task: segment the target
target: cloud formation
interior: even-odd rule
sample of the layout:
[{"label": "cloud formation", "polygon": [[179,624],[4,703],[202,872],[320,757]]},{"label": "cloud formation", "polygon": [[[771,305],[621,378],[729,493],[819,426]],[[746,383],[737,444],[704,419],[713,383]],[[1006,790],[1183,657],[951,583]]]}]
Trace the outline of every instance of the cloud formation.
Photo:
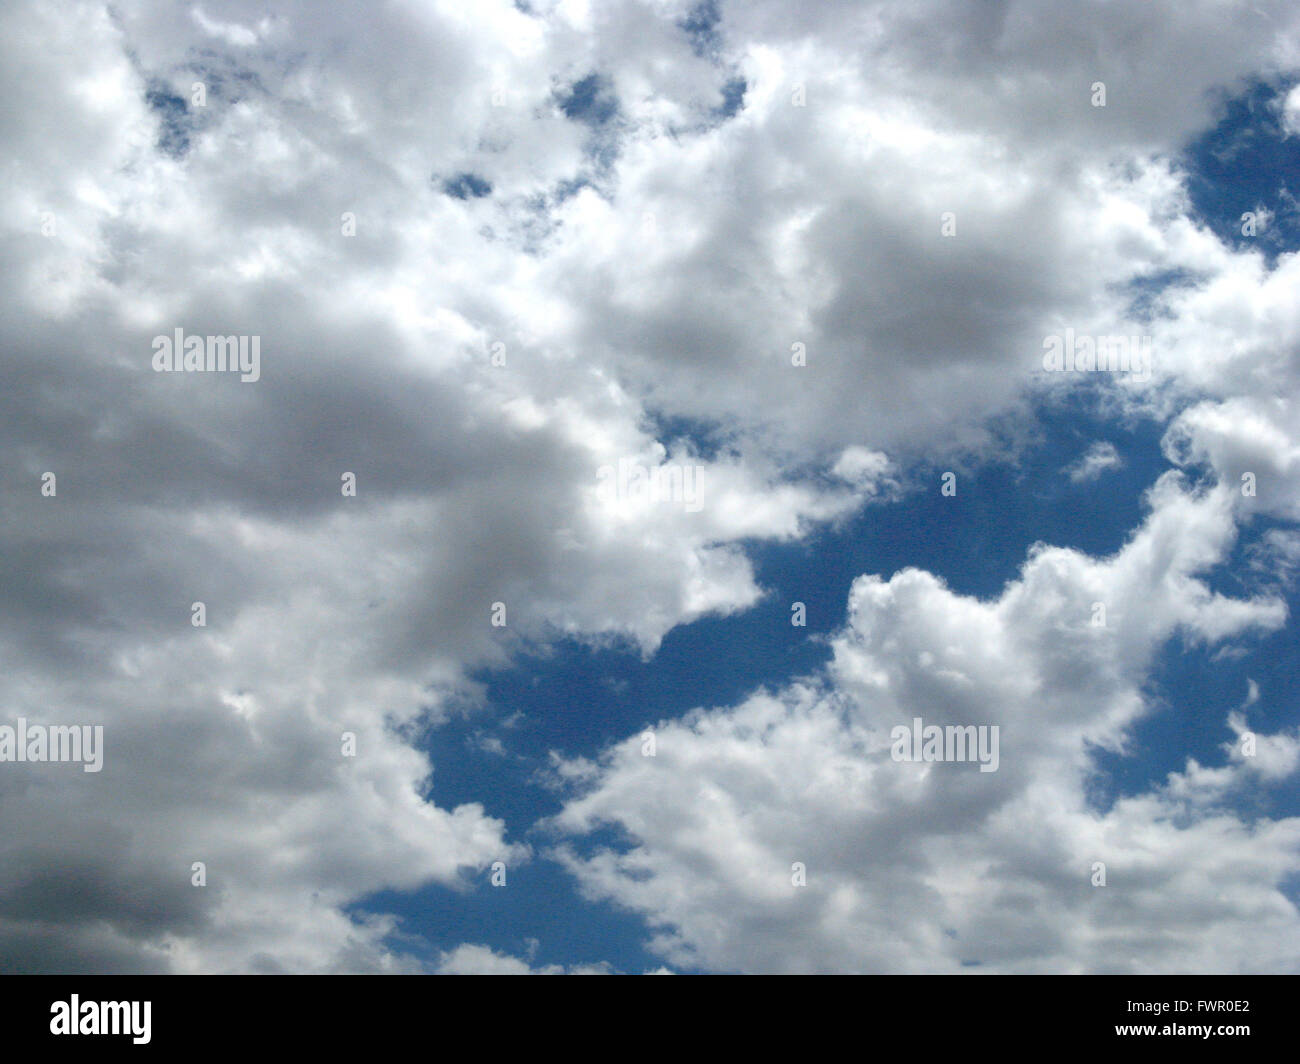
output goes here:
[{"label": "cloud formation", "polygon": [[[966,960],[1009,970],[1141,970],[1294,966],[1297,915],[1278,884],[1297,869],[1294,819],[1246,821],[1226,803],[1235,790],[1291,778],[1295,736],[1261,735],[1258,757],[1185,772],[1104,812],[1088,804],[1091,747],[1123,750],[1153,655],[1171,637],[1234,645],[1287,623],[1279,589],[1226,597],[1207,579],[1252,517],[1300,518],[1300,264],[1228,244],[1192,215],[1178,150],[1248,80],[1293,78],[1300,66],[1300,9],[1283,1],[1171,4],[888,2],[870,4],[504,3],[398,3],[365,10],[301,3],[79,3],[10,3],[0,15],[0,128],[10,155],[2,248],[0,475],[0,669],[4,719],[105,726],[103,772],[0,771],[0,968],[11,971],[465,971],[533,968],[475,943],[421,961],[392,918],[348,915],[357,898],[436,883],[469,890],[494,862],[539,859],[477,800],[444,809],[429,800],[428,733],[483,698],[475,675],[566,636],[651,657],[674,627],[750,609],[763,597],[750,548],[793,541],[905,496],[923,467],[987,462],[1001,442],[991,425],[1083,387],[1077,374],[1042,372],[1043,338],[1061,332],[1152,337],[1153,376],[1102,382],[1116,410],[1165,422],[1169,473],[1152,486],[1149,518],[1114,558],[1039,547],[998,599],[977,602],[918,569],[857,580],[828,672],[661,725],[657,760],[624,743],[595,763],[562,762],[574,794],[554,826],[577,834],[616,823],[636,842],[629,853],[560,851],[586,890],[644,913],[668,962],[741,970],[946,970]],[[888,727],[914,717],[1003,726],[1003,767],[990,775],[884,762]],[[259,339],[261,377],[152,371],[152,342],[175,331]],[[1286,530],[1274,530],[1267,565],[1297,556]],[[1121,460],[1109,451],[1084,460],[1082,479]],[[1088,884],[1090,862],[1106,861],[1112,889]],[[807,864],[808,887],[791,890],[793,861]]]}]

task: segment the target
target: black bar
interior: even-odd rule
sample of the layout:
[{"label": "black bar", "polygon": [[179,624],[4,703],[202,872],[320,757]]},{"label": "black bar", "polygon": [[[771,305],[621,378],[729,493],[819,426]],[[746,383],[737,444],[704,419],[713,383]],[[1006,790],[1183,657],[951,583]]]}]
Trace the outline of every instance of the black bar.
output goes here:
[{"label": "black bar", "polygon": [[[0,1023],[7,1046],[35,1053],[163,1053],[274,1049],[340,1052],[412,1044],[435,1056],[541,1050],[616,1057],[635,1047],[672,1055],[717,1049],[732,1054],[752,1044],[766,1057],[794,1053],[800,1059],[829,1052],[846,1038],[854,1054],[875,1055],[893,1045],[974,1050],[1106,1048],[1146,1053],[1176,1044],[1180,1053],[1198,1045],[1215,1054],[1288,1046],[1295,1033],[1296,976],[946,976],[752,977],[725,976],[574,978],[386,976],[13,976],[0,978]],[[52,1034],[51,1024],[69,1016],[74,994],[84,1023],[124,1017],[123,1009],[100,1010],[99,1002],[137,1002],[140,1021],[149,1002],[148,1043],[137,1044],[132,1034]],[[1119,1028],[1152,1027],[1152,1032],[1119,1034]],[[1209,1037],[1177,1028],[1212,1027]]]}]

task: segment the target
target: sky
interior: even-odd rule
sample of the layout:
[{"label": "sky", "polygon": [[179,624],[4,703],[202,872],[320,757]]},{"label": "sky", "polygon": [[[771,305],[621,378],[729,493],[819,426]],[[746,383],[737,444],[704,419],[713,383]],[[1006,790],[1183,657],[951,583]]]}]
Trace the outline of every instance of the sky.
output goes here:
[{"label": "sky", "polygon": [[[530,974],[1300,972],[1300,589],[1300,9],[1292,3],[903,0],[794,6],[776,2],[172,3],[7,3],[0,15],[5,187],[0,226],[0,972]],[[4,729],[103,728],[101,766],[7,756]],[[908,753],[912,725],[978,734],[996,748]],[[207,352],[243,352],[234,369],[184,359],[186,336]]]}]

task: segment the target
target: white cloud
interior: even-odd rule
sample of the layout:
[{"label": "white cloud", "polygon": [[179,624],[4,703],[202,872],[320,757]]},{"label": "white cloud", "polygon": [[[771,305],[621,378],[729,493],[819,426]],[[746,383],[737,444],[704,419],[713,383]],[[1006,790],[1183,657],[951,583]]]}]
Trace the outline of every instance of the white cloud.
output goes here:
[{"label": "white cloud", "polygon": [[[518,248],[483,240],[481,215],[430,185],[433,169],[463,167],[451,147],[492,115],[491,84],[465,55],[500,55],[490,23],[392,10],[360,34],[315,7],[282,9],[303,57],[293,65],[229,28],[256,24],[236,6],[219,34],[242,51],[195,58],[192,30],[152,5],[123,4],[111,14],[84,4],[59,23],[39,7],[7,9],[10,142],[22,165],[5,220],[14,242],[4,266],[14,297],[0,323],[11,365],[4,431],[16,463],[5,487],[8,616],[5,631],[6,714],[53,722],[103,722],[107,765],[94,784],[8,776],[6,876],[0,877],[0,947],[20,967],[210,970],[388,970],[412,963],[391,953],[388,923],[349,920],[343,907],[376,890],[469,882],[496,859],[528,859],[478,802],[444,810],[426,800],[430,761],[411,744],[451,700],[475,696],[466,671],[558,633],[627,641],[649,653],[674,624],[751,605],[760,594],[739,539],[795,537],[862,504],[863,490],[824,490],[734,453],[706,461],[660,444],[645,429],[645,408],[600,362],[553,345],[545,332],[552,308],[565,309]],[[260,337],[263,375],[258,383],[150,371],[151,338],[174,330]],[[599,497],[597,469],[623,458],[701,466],[699,507]],[[74,875],[98,899],[93,910],[23,901],[54,875]],[[207,107],[145,107],[155,77],[186,99],[192,78],[207,82]],[[556,176],[582,164],[581,144],[558,138]],[[432,140],[416,154],[408,147],[418,110],[430,115]],[[440,106],[442,92],[481,92],[468,110]],[[38,493],[45,470],[59,476],[56,498]],[[192,602],[206,604],[207,628],[190,626]],[[342,236],[342,212],[359,217],[356,238]],[[192,862],[206,864],[207,886],[190,885]],[[341,495],[342,473],[357,475],[357,497]],[[505,629],[489,622],[496,601],[509,609]],[[505,343],[506,366],[489,363],[496,339]],[[92,845],[69,826],[101,825]],[[68,139],[50,154],[49,121]],[[523,31],[513,38],[524,56],[537,43]],[[344,733],[356,735],[356,758],[342,754]]]},{"label": "white cloud", "polygon": [[465,944],[443,954],[435,970],[435,974],[452,975],[601,975],[613,973],[605,964],[577,965],[566,968],[560,965],[546,965],[534,968],[528,961],[494,951],[489,946]]},{"label": "white cloud", "polygon": [[1105,471],[1122,467],[1123,461],[1113,444],[1106,441],[1097,441],[1091,445],[1085,453],[1065,470],[1072,482],[1079,483],[1095,480]]},{"label": "white cloud", "polygon": [[[956,972],[964,961],[997,971],[1293,971],[1300,917],[1279,884],[1300,869],[1300,820],[1245,820],[1221,799],[1257,776],[1277,782],[1296,770],[1296,739],[1262,735],[1260,754],[1207,772],[1191,761],[1186,772],[1102,812],[1088,802],[1095,748],[1124,749],[1133,724],[1149,711],[1141,691],[1156,650],[1175,633],[1216,643],[1280,627],[1286,610],[1268,597],[1229,602],[1210,592],[1198,577],[1223,558],[1235,535],[1227,491],[1190,495],[1172,475],[1157,484],[1146,524],[1115,558],[1097,562],[1070,550],[1039,548],[999,598],[985,602],[956,595],[930,574],[915,570],[857,580],[850,597],[848,626],[834,640],[835,657],[825,677],[658,725],[656,757],[643,757],[638,738],[611,748],[598,764],[570,774],[579,790],[555,821],[564,832],[583,833],[610,823],[626,831],[634,845],[581,858],[562,844],[559,852],[587,892],[641,912],[656,930],[652,944],[671,964],[740,971]],[[974,765],[891,761],[889,729],[915,717],[942,726],[998,726],[1002,740],[999,770],[984,774]],[[1105,626],[1092,626],[1094,601],[1107,605]],[[806,866],[807,886],[792,885],[793,863]],[[1106,886],[1091,883],[1097,861],[1106,864]]]},{"label": "white cloud", "polygon": [[[350,920],[344,907],[372,890],[466,881],[499,856],[527,857],[480,804],[443,809],[426,800],[430,764],[414,737],[474,692],[468,672],[561,632],[653,650],[675,624],[747,608],[761,596],[744,542],[794,539],[884,496],[907,462],[986,448],[988,421],[1037,389],[1073,386],[1037,372],[1046,332],[1133,332],[1125,285],[1160,271],[1194,267],[1199,283],[1165,295],[1155,382],[1116,382],[1174,423],[1170,454],[1214,468],[1223,489],[1196,501],[1164,481],[1148,529],[1113,562],[1044,550],[997,605],[964,601],[915,571],[857,585],[836,679],[845,690],[904,684],[968,708],[990,693],[1028,714],[1026,690],[1045,689],[1042,765],[1078,767],[1080,741],[1121,742],[1150,629],[1218,640],[1282,619],[1273,602],[1222,600],[1189,576],[1231,536],[1232,513],[1296,514],[1297,262],[1234,252],[1185,219],[1186,193],[1166,154],[1212,119],[1210,90],[1296,63],[1298,10],[1259,0],[1260,20],[1224,18],[1220,5],[1003,5],[986,21],[963,4],[725,5],[717,62],[689,47],[682,3],[585,5],[397,4],[369,10],[294,2],[201,7],[125,1],[5,7],[2,130],[14,164],[4,207],[3,416],[4,712],[38,719],[104,721],[108,764],[96,781],[5,776],[0,952],[17,967],[209,970],[400,970],[388,922]],[[709,783],[709,751],[690,755],[739,865],[785,844],[802,815],[762,766],[768,740],[793,780],[820,750],[834,767],[809,784],[832,824],[841,784],[868,801],[879,783],[858,759],[869,736],[833,698],[798,688],[712,719],[738,777]],[[832,945],[827,963],[851,965],[869,953],[856,932],[835,943],[831,931],[910,912],[890,884],[917,891],[915,941],[874,955],[883,967],[946,965],[953,955],[934,888],[913,873],[935,868],[972,899],[1019,897],[976,876],[980,854],[933,864],[886,833],[882,853],[898,863],[860,891],[845,866],[823,924],[786,924]],[[735,880],[722,864],[672,948],[726,965],[810,963],[754,926],[758,955],[733,944],[749,909],[723,905],[726,889],[767,898],[768,879]],[[149,372],[150,339],[174,329],[261,337],[264,362],[258,384]],[[1267,825],[1256,858],[1227,823],[1231,905],[1256,904],[1286,932],[1273,887],[1290,824]],[[651,470],[697,468],[699,499],[601,494],[598,470],[627,460]],[[985,789],[1020,780],[1019,801],[1044,803],[1060,831],[1099,838],[1070,774],[1035,791],[1024,760]],[[689,874],[713,867],[705,830],[677,808],[689,776],[656,812]],[[1101,593],[1124,632],[1079,664],[1070,651],[1103,638],[1059,619],[1063,601],[1083,610]],[[596,71],[618,111],[594,128],[562,114],[564,92]],[[1005,963],[1101,954],[1032,921]],[[690,416],[726,429],[708,459],[654,426]],[[1140,835],[1173,799],[1125,803],[1114,830]],[[729,794],[739,782],[774,811],[769,840]],[[454,199],[443,183],[467,172],[492,185],[489,197]],[[721,85],[745,77],[744,109],[721,121]],[[996,940],[967,922],[954,941],[992,958]],[[939,781],[897,779],[889,786],[923,803]],[[1243,463],[1260,476],[1253,503],[1234,489]],[[1011,835],[983,857],[1026,864]],[[1087,105],[1095,79],[1108,81],[1107,109]],[[59,474],[57,499],[37,493],[43,471]],[[192,601],[207,603],[209,627],[189,627]],[[193,860],[208,863],[209,886],[189,886]],[[340,757],[342,731],[358,735],[357,759]],[[1142,956],[1188,960],[1155,940]],[[357,498],[339,494],[343,471],[357,473]],[[506,629],[488,622],[495,601],[510,611]],[[207,86],[206,106],[187,104],[195,80]],[[880,655],[891,637],[915,659]],[[1064,625],[1032,638],[1037,615]],[[1160,823],[1161,847],[1186,837]]]},{"label": "white cloud", "polygon": [[1283,106],[1283,127],[1289,134],[1300,134],[1300,85],[1296,85],[1290,91],[1285,98]]}]

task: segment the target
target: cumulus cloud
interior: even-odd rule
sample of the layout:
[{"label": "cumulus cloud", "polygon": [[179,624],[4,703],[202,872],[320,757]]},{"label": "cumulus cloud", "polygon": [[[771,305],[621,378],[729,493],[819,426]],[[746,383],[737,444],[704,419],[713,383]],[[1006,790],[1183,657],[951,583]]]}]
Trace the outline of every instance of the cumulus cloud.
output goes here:
[{"label": "cumulus cloud", "polygon": [[[1,773],[0,965],[7,970],[400,971],[419,966],[394,943],[394,920],[347,916],[349,903],[376,890],[468,885],[494,861],[532,856],[479,801],[444,809],[428,800],[432,764],[419,739],[481,693],[469,677],[562,635],[652,655],[674,626],[750,608],[763,594],[747,551],[754,541],[787,542],[898,497],[915,462],[990,454],[990,421],[1080,382],[1041,370],[1047,334],[1153,334],[1154,377],[1112,381],[1124,404],[1171,421],[1165,448],[1174,463],[1214,474],[1203,495],[1168,477],[1155,487],[1150,520],[1115,559],[1042,549],[995,603],[964,599],[917,570],[857,582],[828,676],[666,726],[652,767],[616,751],[560,819],[570,831],[618,819],[644,841],[630,857],[568,858],[593,891],[617,896],[655,921],[667,957],[723,967],[945,969],[962,957],[1011,968],[1232,965],[1249,943],[1275,964],[1293,924],[1275,883],[1293,865],[1291,820],[1249,827],[1200,803],[1195,824],[1172,827],[1177,787],[1205,790],[1202,772],[1100,815],[1081,798],[1088,742],[1118,748],[1142,708],[1140,678],[1158,640],[1174,632],[1217,643],[1283,623],[1274,598],[1225,599],[1198,578],[1249,515],[1297,516],[1297,260],[1230,248],[1190,218],[1176,148],[1215,119],[1215,94],[1300,65],[1300,10],[1280,0],[1257,0],[1239,20],[1212,3],[1144,6],[927,3],[721,5],[717,20],[688,3],[393,4],[365,12],[291,1],[207,6],[10,3],[0,16],[10,189],[1,208],[6,386],[0,397],[3,713],[106,726],[103,774]],[[880,764],[880,729],[917,708],[956,720],[994,713],[1006,729],[1006,767],[979,778]],[[152,340],[174,331],[259,338],[261,379],[151,370]],[[1075,865],[1096,858],[1147,885],[1115,902],[1078,884]],[[469,944],[442,956],[445,970],[509,970],[529,963]],[[1151,321],[1135,312],[1133,286],[1182,270],[1191,280],[1158,293]],[[1279,779],[1292,749],[1280,737],[1265,761],[1214,770]],[[1185,922],[1203,902],[1220,929],[1197,947]],[[1222,899],[1203,899],[1197,872],[1225,876]],[[1161,888],[1180,900],[1139,935]],[[794,860],[811,872],[806,894],[787,892]],[[1105,950],[1117,928],[1136,935],[1128,953]],[[1111,618],[1100,631],[1082,619],[1099,599]]]},{"label": "cumulus cloud", "polygon": [[[347,919],[344,906],[377,889],[466,884],[496,859],[528,859],[479,802],[444,811],[426,800],[431,763],[413,741],[474,692],[467,671],[560,632],[651,651],[673,625],[750,606],[761,594],[739,540],[792,537],[855,510],[868,495],[862,487],[824,488],[732,451],[705,459],[649,431],[646,408],[589,352],[556,345],[545,324],[568,313],[537,260],[483,233],[485,217],[429,180],[468,131],[490,122],[493,83],[465,56],[499,54],[494,19],[523,56],[537,48],[535,21],[512,9],[466,26],[449,12],[395,9],[364,29],[294,5],[260,22],[235,7],[187,21],[156,5],[79,5],[60,15],[34,5],[6,10],[8,139],[17,163],[3,270],[14,294],[0,321],[10,365],[4,398],[5,598],[6,713],[36,721],[104,724],[107,767],[95,781],[6,775],[7,860],[0,896],[0,941],[12,967],[214,970],[385,970],[404,963],[386,945],[389,924]],[[261,379],[152,371],[153,340],[181,328],[188,334],[257,337]],[[603,489],[599,470],[624,464],[677,475],[677,497]],[[69,873],[95,902],[32,908],[30,892]],[[553,178],[589,165],[579,138],[558,145]],[[311,46],[290,63],[279,50],[287,35]],[[437,105],[445,92],[478,102],[466,109]],[[66,827],[101,825],[93,844]],[[191,883],[194,862],[206,866],[206,885]],[[539,125],[572,126],[558,109]],[[537,100],[552,91],[538,65]]]},{"label": "cumulus cloud", "polygon": [[435,970],[436,975],[598,975],[613,974],[606,964],[578,965],[567,968],[561,965],[546,965],[535,968],[526,960],[495,951],[484,945],[463,944],[455,949],[443,953]]},{"label": "cumulus cloud", "polygon": [[[1285,605],[1268,595],[1229,601],[1211,591],[1199,577],[1223,558],[1235,536],[1229,492],[1192,493],[1171,473],[1154,486],[1146,524],[1114,558],[1096,561],[1069,549],[1038,547],[999,597],[986,602],[955,594],[933,575],[915,569],[856,580],[826,674],[658,725],[655,757],[645,757],[639,738],[622,743],[569,779],[578,791],[553,822],[558,831],[581,834],[613,824],[630,842],[582,856],[562,841],[557,851],[588,893],[637,910],[657,930],[651,944],[672,964],[735,971],[944,972],[975,964],[986,970],[1101,972],[1294,970],[1300,916],[1280,885],[1300,868],[1300,818],[1255,822],[1234,812],[1223,796],[1254,776],[1275,783],[1295,773],[1297,745],[1292,735],[1260,736],[1261,750],[1208,773],[1194,762],[1163,784],[1101,810],[1089,794],[1095,749],[1124,750],[1135,723],[1151,710],[1142,691],[1155,651],[1174,634],[1215,644],[1277,629],[1286,621]],[[995,773],[971,763],[894,761],[889,733],[917,717],[938,727],[998,727],[1001,752]],[[1244,730],[1235,711],[1224,726]]]}]

